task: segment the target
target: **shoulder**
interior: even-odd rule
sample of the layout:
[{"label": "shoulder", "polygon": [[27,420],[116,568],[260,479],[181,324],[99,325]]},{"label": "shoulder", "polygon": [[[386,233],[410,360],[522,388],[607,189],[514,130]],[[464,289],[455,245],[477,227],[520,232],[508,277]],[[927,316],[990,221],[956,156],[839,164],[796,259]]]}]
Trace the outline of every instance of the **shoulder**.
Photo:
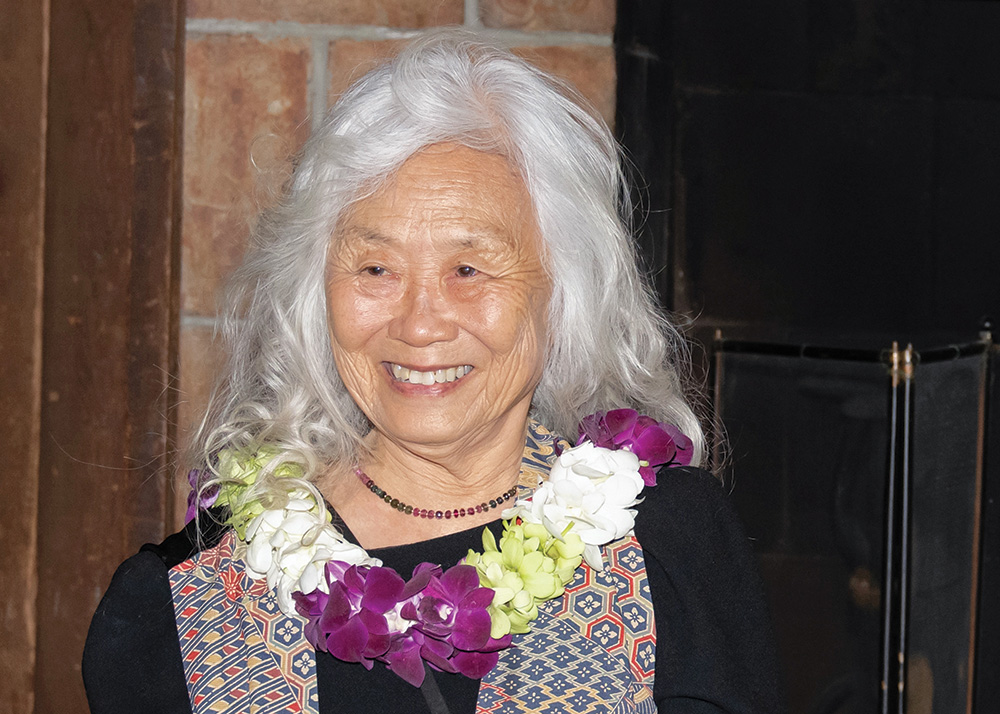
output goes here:
[{"label": "shoulder", "polygon": [[711,474],[695,468],[672,468],[659,471],[657,485],[643,490],[644,500],[638,507],[634,533],[644,552],[657,625],[657,646],[655,696],[667,711],[688,712],[691,701],[714,704],[703,711],[758,712],[785,712],[768,608],[749,540],[722,484]]},{"label": "shoulder", "polygon": [[122,638],[158,627],[175,636],[172,599],[168,570],[198,553],[201,549],[215,545],[226,531],[214,514],[201,518],[204,526],[199,534],[194,520],[182,530],[168,537],[159,544],[146,544],[134,555],[123,562],[114,573],[111,582],[94,615],[87,641],[88,651],[106,642],[114,640],[121,644]]},{"label": "shoulder", "polygon": [[720,481],[710,473],[700,469],[688,467],[660,469],[655,486],[645,488],[642,493],[643,502],[637,507],[636,530],[655,540],[664,537],[702,540],[712,534],[743,537],[742,526],[729,498]]},{"label": "shoulder", "polygon": [[676,503],[682,506],[701,504],[723,505],[728,503],[728,498],[719,479],[709,472],[695,467],[686,466],[661,469],[657,475],[657,482],[655,486],[645,488],[642,493],[644,498]]},{"label": "shoulder", "polygon": [[718,479],[703,470],[686,467],[663,469],[659,472],[656,485],[642,490],[643,501],[638,505],[634,533],[642,548],[649,566],[665,573],[677,597],[686,602],[684,610],[726,609],[742,606],[748,602],[759,604],[762,587],[753,552],[740,520],[725,490]]},{"label": "shoulder", "polygon": [[706,471],[688,467],[663,469],[659,473],[656,485],[642,490],[643,502],[638,505],[634,532],[647,558],[668,574],[673,584],[692,594],[704,598],[713,588],[731,592],[733,586],[753,592],[760,590],[760,582],[753,553],[739,517],[719,480]]},{"label": "shoulder", "polygon": [[88,647],[100,645],[100,639],[94,640],[95,636],[114,636],[125,626],[155,620],[164,608],[169,608],[172,619],[172,604],[166,566],[160,558],[148,551],[142,551],[123,562],[116,571],[109,586],[96,611],[88,639]]},{"label": "shoulder", "polygon": [[189,712],[190,708],[177,634],[169,575],[170,568],[191,557],[202,547],[213,545],[226,530],[214,524],[203,529],[199,540],[194,525],[190,525],[156,545],[148,544],[118,567],[94,615],[87,637],[83,659],[83,676],[91,711],[96,714],[138,711],[153,712]]},{"label": "shoulder", "polygon": [[154,552],[143,551],[125,561],[117,570],[93,618],[86,642],[83,660],[83,676],[91,711],[95,714],[135,711],[162,712],[190,712],[177,637],[167,566]]}]

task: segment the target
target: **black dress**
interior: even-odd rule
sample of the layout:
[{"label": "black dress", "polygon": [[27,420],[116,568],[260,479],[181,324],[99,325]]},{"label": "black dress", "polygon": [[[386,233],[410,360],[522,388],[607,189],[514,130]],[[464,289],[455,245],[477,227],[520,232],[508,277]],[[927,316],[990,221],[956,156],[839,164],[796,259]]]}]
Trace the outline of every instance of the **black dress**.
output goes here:
[{"label": "black dress", "polygon": [[[634,531],[643,550],[657,626],[654,697],[660,711],[676,714],[711,712],[785,712],[785,706],[777,667],[769,615],[748,541],[722,488],[714,477],[695,468],[661,470],[656,487],[644,489]],[[191,527],[156,546],[147,546],[119,567],[94,617],[84,651],[83,674],[92,714],[191,712],[173,610],[167,570],[195,553]],[[317,652],[316,670],[320,712],[428,712],[423,694],[378,663],[372,671]],[[481,544],[481,526],[428,541],[370,551],[401,574],[409,574],[418,562],[454,563]],[[435,673],[436,682],[452,714],[474,713],[479,682],[460,675]],[[208,546],[222,534],[208,534],[202,538]],[[490,526],[499,534],[499,521]]]}]

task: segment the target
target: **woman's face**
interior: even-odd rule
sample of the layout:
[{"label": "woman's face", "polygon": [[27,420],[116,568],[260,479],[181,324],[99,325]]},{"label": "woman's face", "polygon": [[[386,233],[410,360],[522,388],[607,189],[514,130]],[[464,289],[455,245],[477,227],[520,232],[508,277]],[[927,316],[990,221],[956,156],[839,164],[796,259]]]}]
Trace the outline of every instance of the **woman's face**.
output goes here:
[{"label": "woman's face", "polygon": [[505,429],[522,429],[546,356],[549,285],[540,254],[540,239],[528,191],[503,158],[452,144],[431,146],[406,161],[393,179],[373,195],[356,203],[341,221],[331,245],[326,272],[329,329],[338,371],[351,395],[382,436],[402,444],[446,447],[500,434]]}]

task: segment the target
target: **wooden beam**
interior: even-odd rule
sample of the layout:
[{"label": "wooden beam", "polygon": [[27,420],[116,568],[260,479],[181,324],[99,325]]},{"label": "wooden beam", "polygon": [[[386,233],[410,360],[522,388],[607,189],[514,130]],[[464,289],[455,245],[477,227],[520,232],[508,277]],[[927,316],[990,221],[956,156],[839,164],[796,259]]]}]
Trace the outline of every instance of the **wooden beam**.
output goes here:
[{"label": "wooden beam", "polygon": [[88,622],[116,566],[144,542],[162,539],[171,506],[169,452],[172,435],[171,375],[176,370],[179,149],[179,68],[183,55],[183,5],[181,0],[52,0],[47,153],[45,270],[40,475],[39,491],[36,712],[87,711],[79,671]]},{"label": "wooden beam", "polygon": [[0,95],[6,99],[0,130],[0,315],[0,421],[5,465],[0,481],[4,496],[0,501],[0,531],[3,543],[0,553],[0,705],[2,712],[32,712],[34,703],[36,565],[41,361],[42,274],[44,203],[45,106],[47,73],[48,3],[0,0],[0,86]]}]

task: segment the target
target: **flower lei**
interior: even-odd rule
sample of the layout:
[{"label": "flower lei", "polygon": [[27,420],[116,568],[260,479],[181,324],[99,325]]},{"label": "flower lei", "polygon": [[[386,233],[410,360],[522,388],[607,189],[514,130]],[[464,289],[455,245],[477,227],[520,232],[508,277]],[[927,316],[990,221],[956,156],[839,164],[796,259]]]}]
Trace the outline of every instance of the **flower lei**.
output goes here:
[{"label": "flower lei", "polygon": [[[273,504],[247,494],[263,469],[279,454],[274,447],[262,447],[250,455],[224,450],[217,455],[216,472],[223,478],[216,487],[201,488],[202,471],[192,470],[188,517],[217,503],[229,509],[227,522],[246,545],[246,571],[252,579],[266,578],[284,614],[305,616],[305,637],[318,649],[370,669],[376,659],[415,687],[423,682],[426,663],[438,670],[481,678],[497,664],[499,651],[511,645],[513,635],[528,632],[542,602],[560,596],[583,562],[597,571],[603,568],[600,547],[631,532],[642,487],[655,485],[655,467],[690,464],[693,443],[677,429],[626,408],[592,415],[582,420],[577,445],[559,454],[546,481],[539,484],[532,497],[521,499],[503,513],[503,533],[498,542],[489,528],[483,528],[483,552],[470,551],[463,561],[445,570],[439,565],[420,563],[408,580],[343,537],[330,521],[330,515],[307,489],[292,486]],[[298,465],[282,464],[273,469],[275,478],[302,478]]]}]

